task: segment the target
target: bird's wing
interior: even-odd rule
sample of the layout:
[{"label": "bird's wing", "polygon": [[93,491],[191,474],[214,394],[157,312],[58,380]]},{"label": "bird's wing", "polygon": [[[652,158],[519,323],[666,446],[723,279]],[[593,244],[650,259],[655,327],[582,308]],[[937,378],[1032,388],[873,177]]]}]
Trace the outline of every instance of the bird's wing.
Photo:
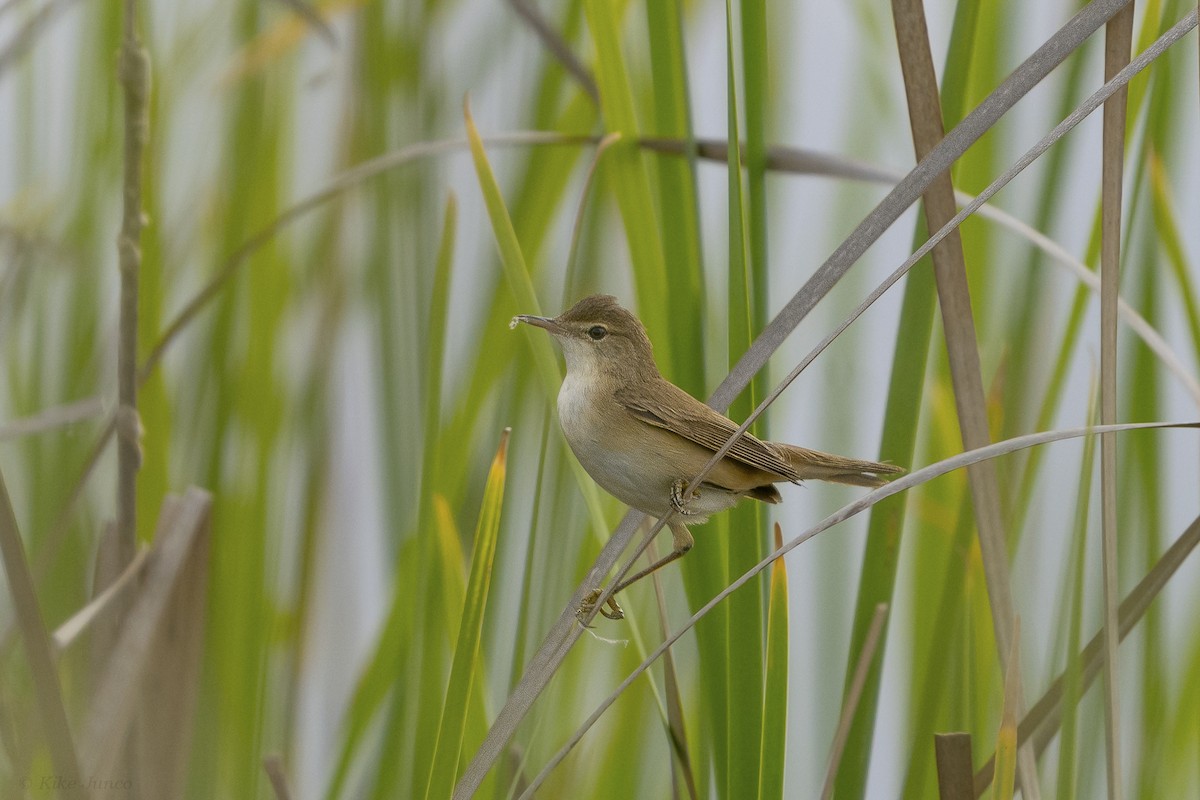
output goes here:
[{"label": "bird's wing", "polygon": [[[664,379],[660,379],[647,389],[644,383],[636,393],[622,388],[615,393],[616,400],[630,413],[643,422],[665,429],[714,452],[721,448],[738,427],[735,423]],[[793,481],[799,480],[801,476],[771,444],[760,440],[747,432],[733,445],[727,456],[757,469],[777,475],[782,479]]]}]

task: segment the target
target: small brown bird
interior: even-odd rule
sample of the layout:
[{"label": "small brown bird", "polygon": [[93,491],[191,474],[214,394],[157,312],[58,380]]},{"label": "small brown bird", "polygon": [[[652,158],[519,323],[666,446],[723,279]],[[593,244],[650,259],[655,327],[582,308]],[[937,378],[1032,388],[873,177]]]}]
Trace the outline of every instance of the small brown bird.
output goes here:
[{"label": "small brown bird", "polygon": [[[709,516],[732,507],[744,497],[774,504],[782,500],[775,483],[815,479],[873,488],[886,482],[881,476],[903,473],[903,468],[884,463],[852,459],[781,443],[765,442],[746,432],[686,499],[683,490],[738,428],[737,424],[672,384],[659,373],[643,323],[608,294],[588,296],[556,318],[520,315],[512,319],[545,329],[560,342],[568,371],[558,394],[557,407],[563,435],[583,467],[603,489],[630,506],[658,519],[673,511],[675,515],[668,523],[674,538],[673,552],[619,584],[614,594],[685,554],[695,542],[686,527],[706,522]],[[611,596],[605,615],[616,620],[624,616]],[[598,589],[585,602],[583,610],[588,611],[599,595]]]}]

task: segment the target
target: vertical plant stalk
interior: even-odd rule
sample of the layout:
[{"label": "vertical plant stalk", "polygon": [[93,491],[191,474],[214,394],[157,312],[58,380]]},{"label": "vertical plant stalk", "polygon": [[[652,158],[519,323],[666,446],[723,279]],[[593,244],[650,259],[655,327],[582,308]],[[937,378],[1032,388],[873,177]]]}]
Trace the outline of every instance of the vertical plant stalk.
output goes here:
[{"label": "vertical plant stalk", "polygon": [[[879,603],[875,608],[868,632],[854,672],[850,688],[845,701],[832,746],[823,789],[821,796],[822,800],[829,800],[834,796],[835,781],[845,746],[867,679],[870,666],[881,638],[888,609],[887,603]],[[782,542],[777,537],[776,549],[782,548]]]},{"label": "vertical plant stalk", "polygon": [[[1057,797],[1074,797],[1077,793],[1078,706],[1081,695],[1081,664],[1078,655],[1081,637],[1086,567],[1087,536],[1095,459],[1095,437],[1087,437],[1085,441],[1076,508],[1072,550],[1071,596],[1068,621],[1067,662],[1064,674],[1064,690],[1057,784]],[[1097,417],[1098,388],[1094,376],[1088,404],[1087,419],[1092,420]]]},{"label": "vertical plant stalk", "polygon": [[119,61],[118,76],[124,93],[125,123],[123,198],[123,218],[117,244],[121,284],[118,353],[118,400],[117,423],[118,453],[117,524],[118,565],[123,566],[134,556],[136,532],[136,479],[141,459],[137,396],[138,377],[137,344],[138,279],[141,266],[141,238],[143,215],[141,192],[143,156],[148,130],[149,59],[136,34],[136,0],[126,0],[123,37]]},{"label": "vertical plant stalk", "polygon": [[[991,443],[979,355],[961,237],[956,229],[931,251],[957,412],[964,450],[975,450]],[[1021,686],[1019,665],[1010,664],[1008,658],[1013,649],[1014,614],[1006,540],[1001,514],[998,480],[994,464],[989,461],[968,467],[968,479],[972,496],[997,649],[1004,672],[1015,671],[1017,692]],[[901,63],[917,160],[922,161],[944,137],[943,117],[921,0],[893,0],[892,4]],[[926,221],[931,235],[956,216],[957,207],[949,170],[934,180],[924,195]],[[1018,759],[1024,796],[1029,800],[1039,798],[1035,760],[1030,749],[1024,747]],[[1018,717],[1024,711],[1022,697],[1016,697]]]},{"label": "vertical plant stalk", "polygon": [[[1120,272],[1123,157],[1126,122],[1127,89],[1123,87],[1103,104],[1102,190],[1101,288],[1100,292],[1101,356],[1100,412],[1102,425],[1114,422],[1117,415],[1117,308]],[[1118,606],[1119,601],[1117,531],[1116,439],[1110,434],[1101,435],[1101,466],[1103,589],[1105,614],[1104,637],[1106,656],[1104,674],[1106,764],[1109,800],[1120,800],[1122,793],[1120,757],[1117,647],[1119,643]],[[1130,3],[1106,24],[1104,79],[1109,80],[1129,63],[1131,49],[1134,5]]]},{"label": "vertical plant stalk", "polygon": [[971,735],[964,732],[942,734],[935,734],[934,743],[939,795],[940,800],[974,800]]}]

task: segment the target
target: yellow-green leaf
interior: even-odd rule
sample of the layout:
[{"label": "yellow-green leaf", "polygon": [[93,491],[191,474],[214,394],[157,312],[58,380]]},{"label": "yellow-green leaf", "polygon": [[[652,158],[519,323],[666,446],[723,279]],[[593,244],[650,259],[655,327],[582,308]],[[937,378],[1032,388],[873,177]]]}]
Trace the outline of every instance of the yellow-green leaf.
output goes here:
[{"label": "yellow-green leaf", "polygon": [[483,622],[499,531],[506,473],[507,449],[510,429],[506,428],[489,472],[476,531],[474,549],[462,617],[438,733],[432,770],[425,795],[427,799],[449,797],[453,789],[466,726],[467,713],[482,634]]}]

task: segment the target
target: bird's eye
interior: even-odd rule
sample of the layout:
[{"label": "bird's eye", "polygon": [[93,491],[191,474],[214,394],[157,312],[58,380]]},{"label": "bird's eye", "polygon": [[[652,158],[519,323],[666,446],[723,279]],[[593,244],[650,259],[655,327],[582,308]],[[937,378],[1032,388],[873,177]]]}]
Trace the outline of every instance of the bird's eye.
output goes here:
[{"label": "bird's eye", "polygon": [[608,333],[607,329],[601,325],[595,325],[588,330],[587,333],[590,338],[596,341],[603,339]]}]

